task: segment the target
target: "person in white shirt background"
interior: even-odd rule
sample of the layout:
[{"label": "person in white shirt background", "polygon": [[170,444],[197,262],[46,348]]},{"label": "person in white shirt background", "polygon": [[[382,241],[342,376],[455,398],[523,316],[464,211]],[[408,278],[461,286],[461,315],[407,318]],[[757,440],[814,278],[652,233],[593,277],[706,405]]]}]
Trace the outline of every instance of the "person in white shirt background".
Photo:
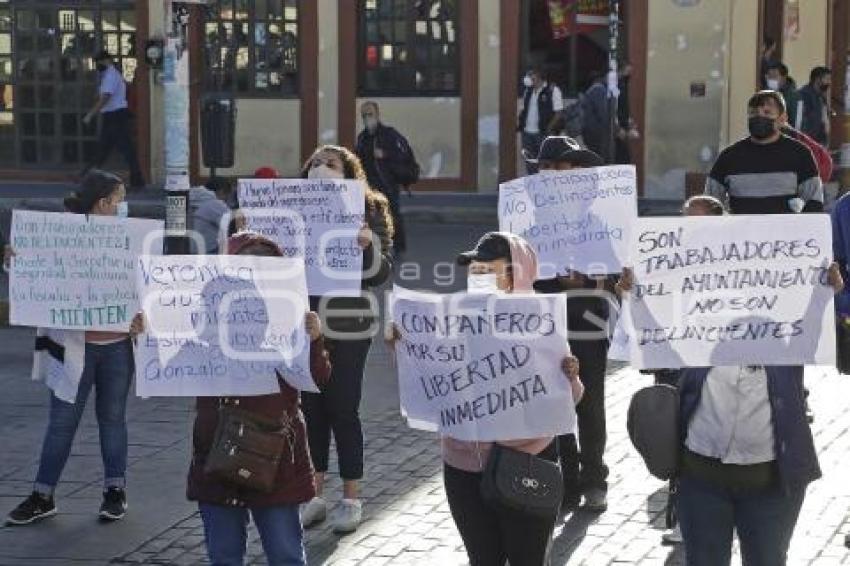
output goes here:
[{"label": "person in white shirt background", "polygon": [[138,160],[132,135],[131,120],[132,116],[127,103],[127,85],[121,72],[115,65],[113,56],[104,49],[94,57],[99,76],[98,97],[96,103],[82,119],[84,126],[89,127],[98,115],[101,119],[101,123],[97,153],[93,162],[88,164],[82,175],[92,168],[101,168],[115,148],[124,158],[130,173],[129,191],[144,190],[145,182]]},{"label": "person in white shirt background", "polygon": [[564,109],[564,104],[562,92],[558,86],[547,81],[543,71],[537,67],[533,67],[526,75],[522,81],[525,88],[523,99],[523,107],[518,120],[518,130],[521,134],[523,154],[526,158],[526,168],[529,175],[537,173],[538,167],[535,161],[528,161],[536,158],[543,140],[552,132]]}]

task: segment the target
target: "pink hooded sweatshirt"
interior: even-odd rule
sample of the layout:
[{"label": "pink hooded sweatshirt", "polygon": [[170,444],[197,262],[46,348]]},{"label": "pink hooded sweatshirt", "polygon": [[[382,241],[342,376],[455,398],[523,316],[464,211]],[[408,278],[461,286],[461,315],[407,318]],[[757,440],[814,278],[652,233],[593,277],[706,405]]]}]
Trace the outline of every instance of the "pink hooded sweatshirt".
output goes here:
[{"label": "pink hooded sweatshirt", "polygon": [[[468,472],[482,472],[485,466],[493,443],[489,442],[470,442],[442,437],[442,449],[444,462],[450,466]],[[511,252],[513,279],[513,292],[525,293],[533,292],[533,283],[536,278],[538,263],[536,253],[526,241],[520,237],[506,232],[498,233],[508,240]],[[553,437],[500,441],[500,444],[530,454],[539,454],[553,441]]]}]

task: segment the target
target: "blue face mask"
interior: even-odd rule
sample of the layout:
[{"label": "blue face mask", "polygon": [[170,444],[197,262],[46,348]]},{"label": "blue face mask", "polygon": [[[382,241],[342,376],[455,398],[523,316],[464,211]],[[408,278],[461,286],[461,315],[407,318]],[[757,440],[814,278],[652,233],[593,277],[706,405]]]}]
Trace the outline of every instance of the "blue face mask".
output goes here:
[{"label": "blue face mask", "polygon": [[116,211],[116,216],[119,218],[127,218],[129,214],[129,207],[127,201],[122,201],[117,204]]}]

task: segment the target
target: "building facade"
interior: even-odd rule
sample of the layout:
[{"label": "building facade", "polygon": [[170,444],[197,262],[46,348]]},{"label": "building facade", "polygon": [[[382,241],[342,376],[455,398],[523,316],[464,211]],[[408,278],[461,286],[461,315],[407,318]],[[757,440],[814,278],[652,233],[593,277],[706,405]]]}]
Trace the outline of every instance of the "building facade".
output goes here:
[{"label": "building facade", "polygon": [[[490,191],[522,171],[515,120],[521,105],[521,79],[528,65],[542,65],[570,98],[583,89],[593,74],[607,67],[608,32],[606,0],[211,0],[204,6],[191,6],[192,174],[196,181],[207,175],[202,166],[197,113],[204,95],[226,92],[237,98],[236,165],[218,174],[241,177],[266,164],[292,176],[317,144],[334,142],[351,147],[360,128],[359,105],[365,99],[379,102],[383,120],[403,132],[411,141],[424,173],[417,190]],[[802,87],[814,65],[831,65],[834,70],[833,106],[843,114],[850,8],[840,0],[621,0],[619,58],[633,67],[625,102],[642,136],[631,143],[630,152],[641,173],[643,194],[652,197],[682,197],[688,174],[703,174],[721,148],[745,134],[747,99],[757,87],[763,36],[779,39],[778,53]],[[162,180],[164,138],[162,89],[157,70],[148,67],[141,56],[148,40],[164,37],[163,0],[0,0],[0,179],[67,180],[93,157],[97,131],[82,126],[80,119],[94,101],[97,80],[91,56],[103,46],[116,55],[129,86],[141,163],[152,180]],[[832,144],[845,141],[841,117],[836,117]]]}]

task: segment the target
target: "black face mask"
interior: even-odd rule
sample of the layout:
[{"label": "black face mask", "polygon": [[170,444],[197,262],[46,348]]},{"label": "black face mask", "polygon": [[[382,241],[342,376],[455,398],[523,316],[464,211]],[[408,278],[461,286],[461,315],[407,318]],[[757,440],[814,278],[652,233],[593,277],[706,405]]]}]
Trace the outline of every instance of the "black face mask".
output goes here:
[{"label": "black face mask", "polygon": [[750,134],[753,138],[761,140],[769,138],[776,133],[776,122],[774,119],[762,116],[751,116],[748,121],[748,127]]}]

